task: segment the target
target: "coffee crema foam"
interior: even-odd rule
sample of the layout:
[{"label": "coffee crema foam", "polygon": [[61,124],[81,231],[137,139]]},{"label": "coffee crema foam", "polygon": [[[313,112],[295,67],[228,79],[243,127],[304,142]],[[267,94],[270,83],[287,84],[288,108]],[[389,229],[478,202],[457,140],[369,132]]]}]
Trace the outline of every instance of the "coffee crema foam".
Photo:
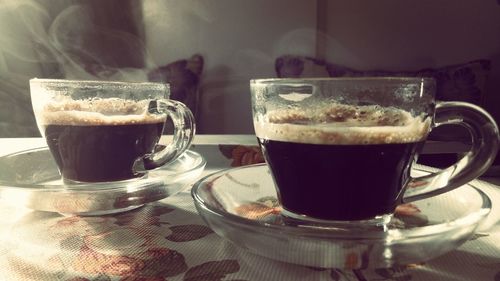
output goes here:
[{"label": "coffee crema foam", "polygon": [[337,104],[317,109],[306,110],[288,109],[271,111],[267,113],[266,120],[255,120],[254,125],[256,136],[262,139],[313,144],[337,144],[344,145],[413,143],[425,140],[430,130],[430,119],[419,116],[414,117],[409,112],[394,108],[385,108],[378,106],[354,106]]},{"label": "coffee crema foam", "polygon": [[105,125],[118,125],[145,124],[165,122],[166,118],[166,114],[151,114],[147,111],[148,101],[133,101],[114,98],[110,99],[76,100],[47,104],[40,113],[40,123],[45,126],[50,125],[96,126]]}]

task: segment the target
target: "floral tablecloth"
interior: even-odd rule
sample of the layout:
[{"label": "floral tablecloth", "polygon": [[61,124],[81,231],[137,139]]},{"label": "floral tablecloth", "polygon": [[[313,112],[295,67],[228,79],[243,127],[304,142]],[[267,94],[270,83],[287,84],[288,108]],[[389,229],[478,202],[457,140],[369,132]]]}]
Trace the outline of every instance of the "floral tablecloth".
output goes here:
[{"label": "floral tablecloth", "polygon": [[[315,268],[278,262],[249,253],[218,236],[204,223],[195,210],[188,186],[185,191],[165,199],[128,212],[113,215],[89,217],[65,216],[55,213],[35,211],[3,203],[0,206],[0,280],[63,280],[67,281],[156,280],[225,281],[248,280],[442,280],[500,280],[500,188],[478,180],[475,185],[487,193],[493,200],[494,207],[490,216],[473,237],[456,250],[430,261],[397,268],[357,270],[347,270],[332,268]],[[204,175],[228,167],[245,165],[264,161],[256,146],[235,144],[213,145],[197,144],[192,149],[200,152],[209,161]]]}]

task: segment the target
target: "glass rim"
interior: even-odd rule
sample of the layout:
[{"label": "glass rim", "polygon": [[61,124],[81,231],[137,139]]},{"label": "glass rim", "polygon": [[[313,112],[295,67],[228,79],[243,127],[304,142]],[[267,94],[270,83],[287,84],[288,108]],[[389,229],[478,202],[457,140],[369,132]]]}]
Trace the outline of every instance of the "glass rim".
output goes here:
[{"label": "glass rim", "polygon": [[165,89],[169,90],[170,88],[169,83],[163,82],[136,81],[121,81],[99,80],[87,80],[69,79],[47,78],[36,78],[36,77],[29,80],[30,84],[42,84],[56,86],[66,87],[89,86],[97,85],[98,86],[103,86],[126,87],[133,87],[131,88],[142,86],[140,87],[156,88],[161,90]]},{"label": "glass rim", "polygon": [[348,82],[351,81],[355,82],[368,81],[388,81],[392,82],[415,83],[435,83],[435,79],[433,77],[411,76],[359,76],[357,77],[308,77],[286,78],[261,78],[251,79],[250,82],[252,84],[265,84],[273,82],[280,83],[292,83],[317,82],[340,81],[344,81]]}]

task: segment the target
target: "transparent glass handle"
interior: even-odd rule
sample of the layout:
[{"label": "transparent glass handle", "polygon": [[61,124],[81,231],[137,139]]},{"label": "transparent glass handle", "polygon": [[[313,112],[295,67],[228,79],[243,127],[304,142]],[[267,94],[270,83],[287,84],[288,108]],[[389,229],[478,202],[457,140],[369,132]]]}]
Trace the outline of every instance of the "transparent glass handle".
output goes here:
[{"label": "transparent glass handle", "polygon": [[411,178],[407,186],[406,192],[403,197],[403,202],[409,202],[426,198],[446,192],[461,186],[478,177],[488,169],[495,158],[499,145],[499,133],[498,128],[494,120],[486,111],[475,105],[463,102],[441,102],[436,105],[435,119],[434,120],[435,126],[441,126],[451,124],[460,125],[464,127],[469,131],[472,141],[472,145],[470,151],[465,154],[465,156],[452,166],[435,173],[420,177]]},{"label": "transparent glass handle", "polygon": [[189,148],[194,138],[195,132],[195,123],[193,115],[189,108],[182,103],[174,100],[162,99],[160,100],[155,100],[150,102],[148,108],[149,113],[156,114],[167,114],[172,120],[174,127],[172,143],[171,141],[166,147],[158,144],[154,152],[142,158],[137,160],[134,166],[134,170],[139,172],[140,171],[150,170],[164,165],[176,159]]}]

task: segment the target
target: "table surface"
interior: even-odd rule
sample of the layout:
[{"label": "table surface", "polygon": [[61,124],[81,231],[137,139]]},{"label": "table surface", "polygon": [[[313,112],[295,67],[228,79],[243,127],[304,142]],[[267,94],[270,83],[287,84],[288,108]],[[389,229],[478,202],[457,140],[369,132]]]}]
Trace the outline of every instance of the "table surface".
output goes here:
[{"label": "table surface", "polygon": [[[331,268],[313,268],[273,261],[250,253],[232,244],[214,233],[197,214],[188,187],[180,193],[130,212],[100,217],[71,217],[54,213],[35,211],[2,202],[0,211],[0,280],[70,280],[74,281],[89,280],[95,281],[114,280],[329,280],[489,280],[500,281],[500,187],[483,181],[475,181],[475,185],[487,193],[493,200],[493,211],[471,239],[455,250],[432,260],[396,268],[381,269],[351,270]],[[195,137],[195,145],[207,160],[208,164],[202,176],[224,168],[250,164],[257,159],[258,149],[255,145],[255,137],[243,135],[207,135]],[[42,138],[24,138],[20,139],[0,139],[0,156],[27,149],[46,146]]]}]

